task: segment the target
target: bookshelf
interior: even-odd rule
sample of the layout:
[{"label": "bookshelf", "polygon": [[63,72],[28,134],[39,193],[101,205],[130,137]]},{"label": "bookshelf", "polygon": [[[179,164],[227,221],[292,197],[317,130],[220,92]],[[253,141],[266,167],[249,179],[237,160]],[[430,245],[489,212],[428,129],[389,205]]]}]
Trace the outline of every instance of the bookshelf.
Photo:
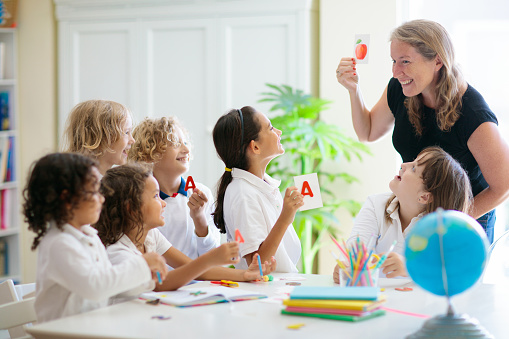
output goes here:
[{"label": "bookshelf", "polygon": [[16,28],[0,28],[0,281],[7,279],[12,279],[16,282],[20,282],[21,278],[20,241],[21,237],[20,222],[20,189],[17,172],[18,153],[17,152],[18,134],[17,130],[18,126],[16,101],[17,97],[17,37]]}]

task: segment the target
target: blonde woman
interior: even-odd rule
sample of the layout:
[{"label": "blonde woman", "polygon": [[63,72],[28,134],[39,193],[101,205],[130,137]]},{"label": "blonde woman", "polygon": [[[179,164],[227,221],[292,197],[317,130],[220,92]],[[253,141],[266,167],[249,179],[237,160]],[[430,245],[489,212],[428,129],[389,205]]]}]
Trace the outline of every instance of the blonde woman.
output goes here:
[{"label": "blonde woman", "polygon": [[100,100],[89,100],[77,104],[71,111],[67,120],[64,135],[64,151],[79,153],[95,158],[98,162],[98,168],[102,177],[108,169],[115,165],[122,165],[126,163],[128,151],[134,142],[132,135],[132,119],[129,110],[123,105],[114,101]]},{"label": "blonde woman", "polygon": [[478,219],[492,243],[495,220],[495,208],[509,196],[509,181],[504,178],[509,172],[509,147],[503,139],[497,126],[498,120],[479,92],[466,82],[455,62],[452,42],[446,30],[436,22],[425,20],[415,20],[406,23],[395,29],[390,36],[391,46],[390,51],[393,62],[392,70],[393,76],[380,99],[371,110],[366,107],[360,90],[358,73],[355,58],[342,58],[336,70],[337,81],[349,91],[351,103],[353,126],[360,141],[376,141],[392,130],[393,144],[405,163],[413,161],[421,150],[428,146],[440,146],[461,164],[468,174],[474,196],[474,203],[470,214]]}]

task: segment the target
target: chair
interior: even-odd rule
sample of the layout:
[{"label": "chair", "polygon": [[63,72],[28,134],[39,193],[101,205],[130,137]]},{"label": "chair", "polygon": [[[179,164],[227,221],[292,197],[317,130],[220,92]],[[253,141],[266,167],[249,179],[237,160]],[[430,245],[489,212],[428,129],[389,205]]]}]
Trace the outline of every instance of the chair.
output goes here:
[{"label": "chair", "polygon": [[36,317],[34,305],[35,297],[31,297],[20,301],[15,301],[8,303],[0,305],[0,329],[8,329],[10,334],[11,338],[32,338],[25,332],[22,337],[12,333],[12,330],[20,328],[24,331],[23,325],[34,322],[36,321]]},{"label": "chair", "polygon": [[35,284],[20,285],[19,287],[15,287],[14,282],[10,279],[0,283],[0,329],[8,329],[11,338],[32,338],[25,333],[25,329],[22,325],[36,321],[34,306],[33,305],[35,298],[30,298],[22,300],[23,297],[27,297],[27,294],[32,294],[35,289]]}]

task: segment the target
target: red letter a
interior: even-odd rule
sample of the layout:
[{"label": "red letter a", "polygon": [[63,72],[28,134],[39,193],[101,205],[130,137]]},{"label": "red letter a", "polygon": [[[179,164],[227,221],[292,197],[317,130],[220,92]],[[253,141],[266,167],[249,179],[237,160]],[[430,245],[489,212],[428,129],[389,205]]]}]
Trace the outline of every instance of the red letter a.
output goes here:
[{"label": "red letter a", "polygon": [[196,187],[196,186],[192,177],[193,176],[188,176],[184,190],[187,191],[189,189],[195,189]]},{"label": "red letter a", "polygon": [[313,193],[308,182],[309,181],[304,181],[303,184],[302,188],[301,193],[303,196],[308,195],[311,197],[313,197]]}]

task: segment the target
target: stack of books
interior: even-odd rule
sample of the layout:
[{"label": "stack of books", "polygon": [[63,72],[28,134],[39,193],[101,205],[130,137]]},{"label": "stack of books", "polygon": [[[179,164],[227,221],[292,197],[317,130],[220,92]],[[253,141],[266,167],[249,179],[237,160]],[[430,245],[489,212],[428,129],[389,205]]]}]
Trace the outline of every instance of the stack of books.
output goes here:
[{"label": "stack of books", "polygon": [[290,298],[283,301],[286,308],[282,310],[281,314],[323,318],[336,320],[351,321],[361,321],[386,314],[382,307],[386,297],[379,295],[379,289],[375,287],[321,287],[297,286],[290,295]]}]

